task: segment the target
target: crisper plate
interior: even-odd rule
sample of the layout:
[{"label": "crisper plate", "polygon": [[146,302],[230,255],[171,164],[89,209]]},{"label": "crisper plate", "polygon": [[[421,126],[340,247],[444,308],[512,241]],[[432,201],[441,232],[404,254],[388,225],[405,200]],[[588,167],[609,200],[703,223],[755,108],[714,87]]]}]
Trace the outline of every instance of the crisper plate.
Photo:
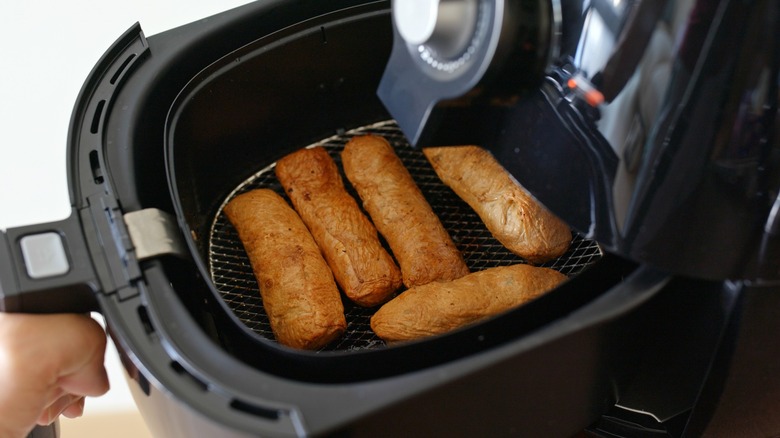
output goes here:
[{"label": "crisper plate", "polygon": [[[523,259],[511,253],[492,236],[476,213],[448,187],[442,183],[420,150],[412,148],[393,121],[387,121],[363,127],[328,138],[311,146],[323,146],[333,158],[342,172],[340,153],[347,142],[354,136],[369,134],[381,135],[389,141],[449,233],[472,272],[498,266],[526,263]],[[222,298],[242,323],[259,335],[270,340],[274,339],[251,265],[235,230],[223,213],[223,207],[238,194],[257,188],[271,188],[287,199],[283,189],[274,172],[275,163],[261,170],[245,181],[227,196],[212,223],[208,248],[209,267],[212,279]],[[343,299],[348,330],[341,338],[323,349],[339,351],[377,348],[386,345],[371,330],[369,322],[376,309],[367,309],[353,304],[347,299]],[[570,277],[575,276],[602,257],[602,252],[597,243],[583,238],[575,233],[570,248],[563,256],[542,265],[557,270]],[[360,203],[359,198],[347,179],[343,178],[347,190]]]}]

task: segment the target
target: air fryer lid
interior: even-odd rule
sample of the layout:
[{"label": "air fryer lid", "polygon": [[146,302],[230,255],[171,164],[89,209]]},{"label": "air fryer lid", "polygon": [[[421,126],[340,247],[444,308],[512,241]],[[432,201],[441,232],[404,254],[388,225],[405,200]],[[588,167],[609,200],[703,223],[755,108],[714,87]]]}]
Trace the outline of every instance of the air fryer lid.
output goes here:
[{"label": "air fryer lid", "polygon": [[[428,42],[406,41],[396,29],[393,50],[378,91],[386,105],[415,143],[447,145],[460,138],[488,147],[511,173],[550,209],[582,233],[599,241],[610,251],[679,274],[708,279],[779,279],[776,204],[780,187],[780,157],[777,132],[780,7],[777,2],[694,2],[682,0],[633,2],[522,2],[483,0],[475,19],[486,35],[474,31],[474,43],[459,56],[437,57],[435,37]],[[518,63],[536,78],[513,82]],[[416,6],[438,4],[440,9],[448,2],[421,2]],[[468,61],[453,64],[461,56]],[[414,2],[397,2],[407,7]]]}]

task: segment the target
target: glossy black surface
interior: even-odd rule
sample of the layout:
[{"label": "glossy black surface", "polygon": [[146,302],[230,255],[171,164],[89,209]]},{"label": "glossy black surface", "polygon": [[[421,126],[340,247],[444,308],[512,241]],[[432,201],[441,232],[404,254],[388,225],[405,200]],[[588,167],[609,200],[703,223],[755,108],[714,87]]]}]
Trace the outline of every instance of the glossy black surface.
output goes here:
[{"label": "glossy black surface", "polygon": [[[776,133],[780,45],[780,4],[770,1],[667,0],[650,2],[565,0],[549,2],[560,21],[538,28],[561,29],[549,51],[556,54],[535,87],[518,83],[510,94],[486,77],[466,95],[456,99],[447,96],[448,80],[438,79],[442,99],[435,108],[436,120],[398,121],[410,132],[426,132],[417,144],[477,143],[492,150],[506,168],[545,205],[581,232],[597,239],[613,252],[679,274],[708,279],[779,279],[776,205],[780,183],[780,150]],[[398,37],[387,68],[390,73],[396,63],[408,67],[412,64],[398,56]],[[395,96],[389,93],[384,102],[394,115]],[[600,96],[585,93],[591,86],[600,91]],[[505,65],[499,62],[489,67],[501,69]],[[431,89],[418,80],[419,88]]]},{"label": "glossy black surface", "polygon": [[[194,259],[188,261],[163,257],[141,263],[142,275],[126,277],[113,267],[136,260],[115,256],[118,245],[97,221],[85,231],[103,292],[96,295],[111,334],[124,359],[134,394],[150,428],[159,436],[534,436],[573,436],[618,407],[639,415],[668,436],[777,435],[778,351],[773,347],[780,282],[714,281],[678,277],[607,254],[603,263],[531,306],[443,338],[400,347],[386,354],[331,357],[285,351],[250,337],[211,296],[211,281],[199,265],[198,224],[208,217],[220,188],[229,187],[264,160],[272,160],[310,138],[386,115],[373,95],[383,66],[354,55],[369,46],[385,55],[391,44],[386,2],[338,14],[361,1],[265,0],[146,39],[135,25],[110,49],[87,80],[74,112],[69,145],[72,198],[87,217],[120,223],[122,212],[152,207],[177,213]],[[525,177],[583,228],[603,239],[613,251],[636,247],[624,244],[626,203],[613,189],[624,186],[632,196],[636,183],[620,185],[621,171],[639,175],[644,151],[651,135],[630,136],[616,128],[632,126],[617,118],[633,119],[637,98],[643,115],[654,97],[659,109],[671,81],[661,80],[663,93],[638,92],[634,74],[600,74],[608,103],[592,110],[580,100],[581,94],[562,86],[573,73],[599,78],[579,54],[581,38],[595,29],[581,15],[624,17],[615,4],[593,0],[591,10],[575,8],[583,2],[561,2],[561,18],[579,25],[560,29],[561,60],[536,87],[501,105],[448,107],[455,120],[445,134],[499,139],[493,150]],[[765,277],[776,275],[775,222],[765,221],[767,233],[761,234]],[[195,99],[175,132],[165,118],[179,92]],[[753,13],[771,12],[776,7],[765,2],[739,2]],[[177,141],[175,161],[165,163],[171,137]],[[768,123],[765,150],[774,151],[775,141]],[[308,71],[310,75],[293,75],[279,66]],[[182,178],[167,192],[165,178]],[[559,173],[539,174],[540,163]],[[632,62],[631,52],[614,58]],[[757,189],[738,199],[757,198]],[[316,18],[332,7],[335,15]],[[621,95],[634,103],[619,106]],[[770,86],[760,97],[777,92]]]},{"label": "glossy black surface", "polygon": [[548,0],[537,0],[510,2],[498,0],[478,1],[475,29],[464,52],[445,56],[437,52],[435,45],[407,45],[394,26],[394,43],[389,62],[378,88],[378,95],[392,116],[397,120],[412,144],[425,143],[437,134],[439,120],[447,111],[436,104],[445,99],[453,99],[467,94],[466,100],[503,99],[513,101],[516,90],[537,86],[552,54],[557,52],[557,34],[553,29],[556,21],[554,9]]}]

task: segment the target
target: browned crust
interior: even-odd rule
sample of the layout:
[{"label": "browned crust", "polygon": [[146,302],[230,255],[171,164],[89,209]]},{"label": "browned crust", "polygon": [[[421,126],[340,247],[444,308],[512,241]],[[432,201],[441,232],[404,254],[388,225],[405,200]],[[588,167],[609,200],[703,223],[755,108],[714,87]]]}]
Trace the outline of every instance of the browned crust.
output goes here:
[{"label": "browned crust", "polygon": [[518,184],[487,150],[477,146],[451,146],[446,147],[426,148],[423,151],[441,180],[475,210],[494,237],[512,252],[533,263],[541,263],[558,257],[564,254],[570,246],[572,235],[569,227],[535,200]]},{"label": "browned crust", "polygon": [[460,253],[403,164],[394,152],[390,144],[381,136],[367,135],[352,138],[347,144],[342,154],[343,165],[347,177],[358,192],[365,208],[380,233],[384,236],[400,266],[404,285],[411,287],[435,281],[451,280],[466,275],[469,271]]},{"label": "browned crust", "polygon": [[371,327],[378,336],[387,342],[407,341],[444,333],[505,311],[527,302],[554,288],[568,278],[555,270],[523,264],[497,267],[473,273],[453,281],[432,283],[407,290],[381,307],[371,319]]},{"label": "browned crust", "polygon": [[289,347],[305,349],[317,349],[326,345],[343,334],[346,329],[346,321],[340,295],[332,274],[307,228],[292,208],[278,194],[268,189],[258,189],[237,196],[228,203],[224,210],[228,218],[236,229],[247,253],[259,285],[264,307],[270,320],[271,327],[278,342]]},{"label": "browned crust", "polygon": [[312,234],[346,296],[359,305],[369,307],[384,303],[401,285],[401,273],[390,255],[381,245],[375,227],[363,213],[354,198],[346,192],[337,166],[323,147],[298,150],[278,161],[276,167],[276,174],[296,210]]}]

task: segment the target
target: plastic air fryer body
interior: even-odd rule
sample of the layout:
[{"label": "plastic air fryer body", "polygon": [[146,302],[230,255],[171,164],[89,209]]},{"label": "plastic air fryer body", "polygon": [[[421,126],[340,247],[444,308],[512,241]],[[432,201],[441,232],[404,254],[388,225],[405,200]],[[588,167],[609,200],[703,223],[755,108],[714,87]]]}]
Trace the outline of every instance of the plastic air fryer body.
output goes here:
[{"label": "plastic air fryer body", "polygon": [[[491,150],[501,163],[538,199],[576,229],[602,243],[609,251],[672,273],[713,280],[732,279],[778,280],[777,200],[780,177],[776,123],[777,119],[780,11],[775,1],[752,2],[692,0],[646,1],[481,1],[475,33],[464,55],[437,55],[436,48],[444,44],[434,36],[426,43],[409,43],[396,29],[393,50],[378,92],[405,132],[420,145],[474,142]],[[405,14],[395,14],[397,29],[410,21]]]},{"label": "plastic air fryer body", "polygon": [[[402,345],[334,351],[304,352],[283,347],[246,327],[218,292],[208,264],[211,228],[224,197],[248,178],[293,150],[392,118],[375,93],[394,45],[389,1],[260,1],[147,38],[135,25],[110,48],[87,79],[74,110],[68,142],[69,179],[73,214],[63,222],[10,229],[0,237],[0,272],[3,311],[101,311],[122,357],[136,403],[153,435],[167,437],[342,436],[572,436],[584,430],[606,434],[650,432],[693,436],[751,430],[771,435],[780,429],[770,403],[780,391],[776,369],[780,355],[771,339],[780,297],[775,280],[742,281],[678,276],[609,252],[555,290],[517,309],[447,335]],[[29,250],[19,244],[26,236],[53,235],[71,264],[68,273],[30,277]],[[565,131],[558,138],[576,141],[581,133]]]},{"label": "plastic air fryer body", "polygon": [[[777,410],[757,400],[746,419],[725,413],[748,394],[734,388],[766,384],[768,393],[777,394],[776,366],[749,359],[755,354],[776,363],[758,316],[740,316],[762,298],[776,303],[780,270],[777,225],[780,185],[777,124],[780,10],[776,2],[700,1],[465,1],[478,5],[478,13],[454,18],[446,13],[450,1],[417,3],[418,14],[410,13],[412,2],[393,1],[394,46],[379,88],[380,97],[409,138],[419,146],[473,143],[486,147],[533,195],[577,230],[603,244],[607,251],[694,281],[714,281],[736,291],[740,308],[726,327],[727,336],[694,410],[668,426],[691,437],[705,427],[708,434],[777,434]],[[653,384],[662,384],[665,370],[676,365],[651,361],[654,372],[641,372],[616,406],[620,414],[605,416],[603,434],[629,434],[669,418],[659,406],[661,390],[638,384],[656,374]],[[460,52],[440,52],[450,41],[467,41]],[[461,26],[461,34],[445,32],[450,22],[475,23],[475,27]],[[758,311],[771,319],[780,309],[768,302]],[[441,16],[421,13],[433,3]],[[756,380],[738,372],[754,369]]]}]

